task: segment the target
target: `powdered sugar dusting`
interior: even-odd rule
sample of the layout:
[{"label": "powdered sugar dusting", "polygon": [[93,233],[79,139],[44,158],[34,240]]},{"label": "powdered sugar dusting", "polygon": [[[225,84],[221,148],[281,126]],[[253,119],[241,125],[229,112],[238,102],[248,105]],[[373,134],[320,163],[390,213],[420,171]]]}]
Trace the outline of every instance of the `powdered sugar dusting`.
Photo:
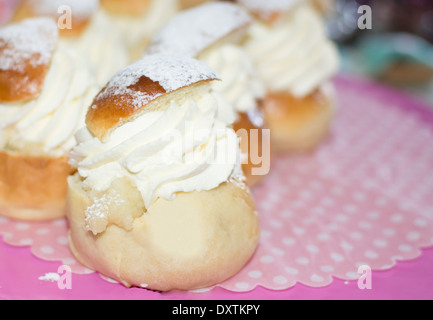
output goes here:
[{"label": "powdered sugar dusting", "polygon": [[108,223],[110,210],[113,206],[120,207],[125,201],[121,198],[119,194],[111,190],[109,193],[105,193],[101,198],[94,199],[93,204],[85,210],[85,224],[86,230],[91,231],[95,234],[102,232],[107,227]]},{"label": "powdered sugar dusting", "polygon": [[26,63],[30,63],[34,67],[49,64],[58,39],[58,32],[57,25],[52,20],[45,18],[35,18],[26,20],[18,24],[14,24],[6,27],[0,30],[0,70],[12,70],[22,72]]},{"label": "powdered sugar dusting", "polygon": [[183,12],[179,14],[166,25],[154,38],[148,50],[149,53],[168,52],[172,52],[192,57],[196,56],[202,51],[215,42],[234,31],[249,24],[252,20],[248,13],[239,6],[235,4],[224,2],[213,2]]},{"label": "powdered sugar dusting", "polygon": [[44,15],[55,16],[61,13],[58,9],[63,6],[67,6],[71,8],[73,17],[80,19],[88,19],[92,14],[96,12],[99,6],[99,0],[29,0],[36,14],[40,15]]},{"label": "powdered sugar dusting", "polygon": [[145,56],[140,60],[123,69],[116,74],[97,98],[96,100],[104,98],[108,96],[117,96],[128,95],[135,108],[140,108],[152,100],[156,99],[162,93],[151,95],[147,93],[133,90],[129,88],[137,83],[142,76],[146,77],[157,83],[167,92],[171,92],[186,86],[205,80],[219,79],[218,75],[207,65],[194,59],[177,55],[169,54],[155,54]]},{"label": "powdered sugar dusting", "polygon": [[268,15],[277,12],[284,12],[289,10],[303,0],[236,0],[250,10],[254,12],[260,12],[261,14]]}]

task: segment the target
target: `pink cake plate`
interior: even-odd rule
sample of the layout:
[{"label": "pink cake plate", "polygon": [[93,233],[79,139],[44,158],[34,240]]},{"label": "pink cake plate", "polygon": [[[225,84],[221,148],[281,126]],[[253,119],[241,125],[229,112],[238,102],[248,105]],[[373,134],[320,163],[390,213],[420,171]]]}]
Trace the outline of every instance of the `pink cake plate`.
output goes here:
[{"label": "pink cake plate", "polygon": [[[433,224],[433,112],[426,106],[400,93],[367,81],[341,76],[336,80],[339,108],[331,137],[315,154],[286,157],[276,157],[271,175],[254,193],[261,215],[262,237],[258,251],[249,264],[235,277],[216,287],[194,293],[174,292],[162,294],[136,288],[128,289],[79,265],[70,254],[66,237],[67,225],[64,220],[41,224],[30,224],[0,218],[0,283],[0,299],[266,299],[433,299],[433,248]],[[70,265],[74,273],[71,290],[60,290],[55,282],[48,281],[46,275],[56,275],[59,265]],[[373,270],[373,290],[359,290],[357,280],[357,267],[368,264]],[[0,0],[0,25],[7,21],[17,1]]]},{"label": "pink cake plate", "polygon": [[[0,298],[7,299],[323,299],[402,298],[433,299],[433,291],[433,232],[433,112],[425,105],[405,95],[369,81],[340,76],[335,81],[338,97],[338,109],[332,133],[326,142],[312,154],[275,157],[271,175],[253,192],[260,214],[262,233],[260,245],[253,259],[239,274],[214,288],[198,292],[178,293],[156,293],[137,288],[127,289],[79,265],[70,254],[66,237],[67,225],[64,220],[40,224],[25,223],[0,218],[0,233],[4,241],[0,245]],[[65,264],[70,265],[73,271],[73,286],[71,290],[60,290],[56,282],[44,281],[46,273],[56,273],[59,266]],[[357,283],[359,266],[369,266],[373,271],[373,290],[360,290]]]}]

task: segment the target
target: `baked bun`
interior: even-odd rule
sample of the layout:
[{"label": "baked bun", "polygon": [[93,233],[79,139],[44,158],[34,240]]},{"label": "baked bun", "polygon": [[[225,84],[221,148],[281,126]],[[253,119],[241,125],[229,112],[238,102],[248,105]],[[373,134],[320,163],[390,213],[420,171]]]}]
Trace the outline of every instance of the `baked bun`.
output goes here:
[{"label": "baked bun", "polygon": [[0,29],[0,102],[12,102],[21,101],[34,98],[40,94],[52,57],[58,38],[58,33],[55,24],[45,19],[26,20],[21,25],[13,25]]},{"label": "baked bun", "polygon": [[318,145],[329,130],[334,111],[333,100],[324,95],[321,90],[339,70],[339,56],[337,48],[326,35],[323,19],[309,2],[281,0],[270,1],[240,0],[238,1],[260,16],[250,29],[248,40],[245,45],[245,49],[252,58],[258,71],[266,86],[268,92],[264,102],[265,119],[272,132],[272,150],[284,152],[296,152],[308,150]]},{"label": "baked bun", "polygon": [[[264,127],[256,127],[249,121],[245,122],[249,113],[259,114],[258,110],[260,102],[265,98],[265,87],[255,69],[253,62],[241,46],[247,35],[248,28],[252,22],[250,15],[238,5],[227,2],[216,1],[204,4],[182,12],[177,15],[154,36],[147,51],[149,53],[164,53],[171,52],[195,58],[209,65],[220,75],[222,82],[214,83],[214,89],[226,102],[221,101],[219,110],[220,116],[235,124],[236,128],[251,130],[260,130]],[[244,169],[249,185],[254,186],[264,177],[263,175],[252,178],[251,163],[244,164]],[[249,143],[241,144],[242,150],[249,159]],[[257,144],[268,143],[268,141],[253,141],[253,148],[257,150]],[[241,127],[244,123],[247,127]],[[263,121],[259,122],[263,125]]]},{"label": "baked bun", "polygon": [[15,219],[30,221],[41,221],[57,219],[64,217],[65,213],[65,202],[67,187],[66,181],[68,177],[74,171],[68,163],[68,157],[60,157],[56,158],[50,157],[33,156],[9,151],[0,151],[0,209],[1,215]]},{"label": "baked bun", "polygon": [[83,34],[87,27],[93,15],[96,11],[98,7],[98,0],[23,0],[18,7],[13,20],[16,21],[20,21],[24,19],[36,17],[49,17],[60,23],[64,23],[67,21],[62,18],[69,11],[61,11],[60,9],[65,10],[68,6],[71,10],[71,28],[60,28],[60,35],[63,37],[77,37]]},{"label": "baked bun", "polygon": [[[70,229],[70,247],[76,258],[84,265],[116,280],[127,286],[134,286],[162,291],[199,289],[217,284],[235,275],[250,259],[256,248],[259,236],[258,219],[251,196],[243,181],[239,160],[239,143],[235,133],[229,126],[216,118],[217,106],[211,88],[211,82],[217,80],[217,75],[207,66],[193,59],[171,55],[150,55],[119,72],[97,96],[87,116],[87,127],[77,134],[79,145],[71,152],[71,164],[78,169],[78,173],[69,178],[68,204],[67,213]],[[220,161],[210,161],[205,155],[211,150]],[[177,151],[192,136],[193,145]],[[192,127],[198,126],[200,134],[191,136]],[[235,156],[236,162],[226,161],[229,156]]]},{"label": "baked bun", "polygon": [[58,45],[58,33],[57,26],[50,18],[34,18],[0,29],[0,214],[11,218],[36,221],[56,219],[65,216],[65,202],[68,176],[75,171],[68,163],[67,153],[72,146],[76,129],[84,123],[84,105],[88,96],[92,94],[90,73],[80,59],[79,55],[69,51]]},{"label": "baked bun", "polygon": [[[126,286],[135,286],[159,291],[182,290],[190,290],[204,288],[220,283],[234,275],[244,266],[255,250],[258,241],[259,227],[253,213],[254,207],[248,192],[233,184],[224,184],[215,190],[179,194],[174,201],[159,199],[151,206],[147,212],[134,220],[130,231],[114,225],[108,227],[101,235],[96,236],[83,228],[86,210],[94,204],[85,191],[78,176],[69,179],[69,208],[70,240],[71,250],[78,261],[90,268],[119,281]],[[140,203],[140,195],[132,184],[122,184],[123,196],[127,197],[129,206],[123,206],[120,213],[118,208],[113,208],[112,214],[121,214],[135,209],[134,200]]]},{"label": "baked bun", "polygon": [[[155,111],[168,102],[166,94],[171,93],[171,100],[173,95],[177,95],[179,89],[190,90],[203,85],[203,83],[219,80],[217,75],[212,69],[203,67],[199,70],[194,70],[195,64],[190,62],[194,60],[184,60],[171,55],[152,55],[119,71],[95,98],[93,103],[87,114],[86,121],[87,128],[96,137],[101,140],[106,140],[115,129],[137,118],[144,113]],[[148,61],[154,60],[159,64],[152,65]],[[163,57],[167,57],[167,61],[163,61]],[[187,94],[183,91],[182,96]],[[151,79],[148,75],[152,75]]]},{"label": "baked bun", "polygon": [[[114,28],[109,19],[99,8],[99,4],[98,0],[24,0],[20,5],[15,16],[15,21],[19,21],[25,18],[36,17],[47,17],[52,19],[57,23],[60,33],[60,42],[70,46],[73,50],[77,50],[93,64],[95,76],[100,90],[114,74],[129,63],[129,53],[122,41],[120,33]],[[70,8],[70,26],[68,26],[68,8]]]},{"label": "baked bun", "polygon": [[276,153],[293,152],[304,152],[313,150],[330,132],[331,125],[335,112],[335,101],[331,83],[327,84],[305,98],[299,99],[288,93],[269,93],[263,104],[263,108],[268,125],[271,131],[271,141],[272,151]]}]

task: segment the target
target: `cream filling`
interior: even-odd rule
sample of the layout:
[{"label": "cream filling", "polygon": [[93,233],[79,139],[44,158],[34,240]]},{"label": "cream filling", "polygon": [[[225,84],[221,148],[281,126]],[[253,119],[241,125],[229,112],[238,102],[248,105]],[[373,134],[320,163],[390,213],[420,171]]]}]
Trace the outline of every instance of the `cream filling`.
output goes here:
[{"label": "cream filling", "polygon": [[250,28],[250,38],[246,46],[247,51],[253,59],[263,80],[270,91],[277,92],[289,92],[296,97],[302,98],[314,92],[320,85],[328,80],[339,71],[339,56],[335,45],[327,38],[321,17],[309,5],[301,5],[288,14],[273,26],[266,25],[258,21]]},{"label": "cream filling", "polygon": [[222,183],[233,180],[240,180],[242,176],[240,161],[239,140],[233,129],[229,128],[230,124],[217,119],[218,108],[216,94],[210,91],[197,98],[192,98],[174,101],[164,110],[149,112],[115,130],[106,143],[96,138],[85,128],[77,133],[78,146],[70,153],[71,165],[77,168],[85,186],[97,191],[106,191],[116,179],[128,177],[141,193],[147,209],[158,198],[172,200],[178,192],[188,192],[210,190],[217,188]]},{"label": "cream filling", "polygon": [[41,92],[37,98],[21,102],[11,103],[0,103],[0,144],[1,149],[38,155],[65,156],[75,144],[74,136],[77,130],[83,126],[86,112],[96,92],[96,89],[89,62],[77,52],[60,45],[54,55]]},{"label": "cream filling", "polygon": [[227,99],[231,106],[229,110],[220,111],[225,114],[226,119],[230,117],[230,112],[241,113],[247,113],[256,110],[258,106],[258,101],[264,98],[266,92],[265,87],[255,69],[253,62],[243,49],[235,45],[227,44],[216,49],[205,52],[197,58],[206,63],[216,71],[223,81],[214,84],[214,89]]}]

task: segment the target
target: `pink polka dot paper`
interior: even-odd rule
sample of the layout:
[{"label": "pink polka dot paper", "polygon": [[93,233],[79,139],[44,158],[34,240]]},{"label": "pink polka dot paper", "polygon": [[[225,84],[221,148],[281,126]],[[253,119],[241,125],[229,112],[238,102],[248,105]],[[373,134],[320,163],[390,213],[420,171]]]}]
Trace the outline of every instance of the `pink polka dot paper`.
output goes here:
[{"label": "pink polka dot paper", "polygon": [[24,247],[29,246],[33,254],[40,259],[48,261],[57,261],[70,266],[75,273],[81,274],[94,273],[86,268],[77,262],[69,250],[68,239],[67,235],[68,231],[67,223],[66,219],[62,219],[50,222],[44,222],[36,223],[15,221],[0,216],[0,234],[3,238],[3,241],[11,245],[19,247]]},{"label": "pink polka dot paper", "polygon": [[[275,157],[270,176],[253,192],[260,215],[262,234],[259,248],[250,263],[237,275],[219,286],[231,291],[240,292],[250,291],[259,286],[275,290],[287,289],[298,283],[313,287],[321,287],[329,285],[335,277],[346,280],[358,279],[358,266],[367,265],[374,270],[389,270],[398,261],[410,260],[421,256],[420,248],[433,247],[433,113],[407,97],[376,85],[348,78],[340,77],[336,82],[339,107],[331,137],[314,153],[304,155]],[[67,241],[67,226],[64,220],[47,223],[22,223],[0,217],[0,232],[5,242],[18,246],[30,246],[33,253],[43,260],[57,261],[71,265],[74,272],[83,274],[91,272],[77,263],[68,250]]]}]

